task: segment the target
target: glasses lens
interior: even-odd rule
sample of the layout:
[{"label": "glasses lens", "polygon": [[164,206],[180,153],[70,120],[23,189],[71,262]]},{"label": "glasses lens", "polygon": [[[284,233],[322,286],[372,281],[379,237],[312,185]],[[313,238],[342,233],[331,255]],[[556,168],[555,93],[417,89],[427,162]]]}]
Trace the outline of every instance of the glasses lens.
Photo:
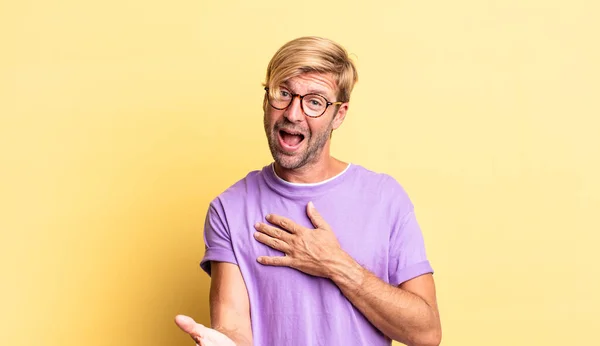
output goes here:
[{"label": "glasses lens", "polygon": [[304,96],[303,101],[303,108],[306,114],[307,115],[313,117],[319,116],[324,113],[327,106],[327,102],[325,98],[319,95],[315,94],[309,94]]},{"label": "glasses lens", "polygon": [[270,104],[275,108],[279,109],[283,109],[287,107],[291,102],[292,100],[292,96],[290,92],[286,90],[282,89],[280,89],[280,91],[273,97],[269,97]]}]

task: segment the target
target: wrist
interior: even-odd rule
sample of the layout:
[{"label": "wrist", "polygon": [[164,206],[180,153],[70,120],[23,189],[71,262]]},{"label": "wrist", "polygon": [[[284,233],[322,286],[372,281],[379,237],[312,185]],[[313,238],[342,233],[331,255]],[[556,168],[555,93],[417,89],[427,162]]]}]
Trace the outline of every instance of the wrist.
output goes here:
[{"label": "wrist", "polygon": [[360,285],[364,278],[364,268],[348,254],[342,250],[340,250],[340,255],[336,257],[338,259],[331,265],[328,277],[337,285],[341,287],[351,285]]}]

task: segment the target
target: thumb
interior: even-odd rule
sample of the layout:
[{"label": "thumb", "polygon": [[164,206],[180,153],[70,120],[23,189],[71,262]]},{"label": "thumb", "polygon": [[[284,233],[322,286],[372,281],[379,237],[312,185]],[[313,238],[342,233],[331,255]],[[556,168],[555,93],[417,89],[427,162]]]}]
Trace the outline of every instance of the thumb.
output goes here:
[{"label": "thumb", "polygon": [[312,223],[316,228],[320,228],[322,229],[327,227],[327,224],[323,218],[316,209],[312,201],[308,203],[307,208],[307,214]]},{"label": "thumb", "polygon": [[202,325],[197,323],[190,317],[183,315],[177,315],[175,318],[175,322],[178,326],[181,329],[192,336],[202,337],[204,331],[206,327]]}]

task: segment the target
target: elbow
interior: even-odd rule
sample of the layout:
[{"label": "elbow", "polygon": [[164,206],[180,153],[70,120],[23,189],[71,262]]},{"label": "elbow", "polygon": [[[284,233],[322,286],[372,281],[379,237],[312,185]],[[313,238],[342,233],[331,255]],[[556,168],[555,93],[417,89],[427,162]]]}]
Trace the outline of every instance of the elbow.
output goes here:
[{"label": "elbow", "polygon": [[428,334],[424,339],[422,343],[418,345],[422,346],[439,346],[442,342],[442,331],[440,330],[436,330]]},{"label": "elbow", "polygon": [[441,336],[438,336],[434,337],[429,340],[426,340],[428,341],[419,345],[421,346],[439,346],[441,343]]},{"label": "elbow", "polygon": [[416,341],[411,345],[416,346],[439,346],[441,342],[442,335],[440,326],[433,328],[429,331],[420,334]]}]

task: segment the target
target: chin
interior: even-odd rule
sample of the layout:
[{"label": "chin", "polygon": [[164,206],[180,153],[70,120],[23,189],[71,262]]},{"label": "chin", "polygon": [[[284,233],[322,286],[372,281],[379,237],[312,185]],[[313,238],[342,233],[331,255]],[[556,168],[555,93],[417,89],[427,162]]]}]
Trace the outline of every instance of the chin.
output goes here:
[{"label": "chin", "polygon": [[275,160],[279,167],[290,170],[298,168],[300,163],[298,160],[295,160],[287,158],[276,157]]},{"label": "chin", "polygon": [[275,162],[282,168],[290,170],[296,169],[301,167],[305,165],[306,164],[305,159],[304,161],[302,157],[296,155],[292,156],[287,155],[279,153],[274,156],[274,158]]}]

